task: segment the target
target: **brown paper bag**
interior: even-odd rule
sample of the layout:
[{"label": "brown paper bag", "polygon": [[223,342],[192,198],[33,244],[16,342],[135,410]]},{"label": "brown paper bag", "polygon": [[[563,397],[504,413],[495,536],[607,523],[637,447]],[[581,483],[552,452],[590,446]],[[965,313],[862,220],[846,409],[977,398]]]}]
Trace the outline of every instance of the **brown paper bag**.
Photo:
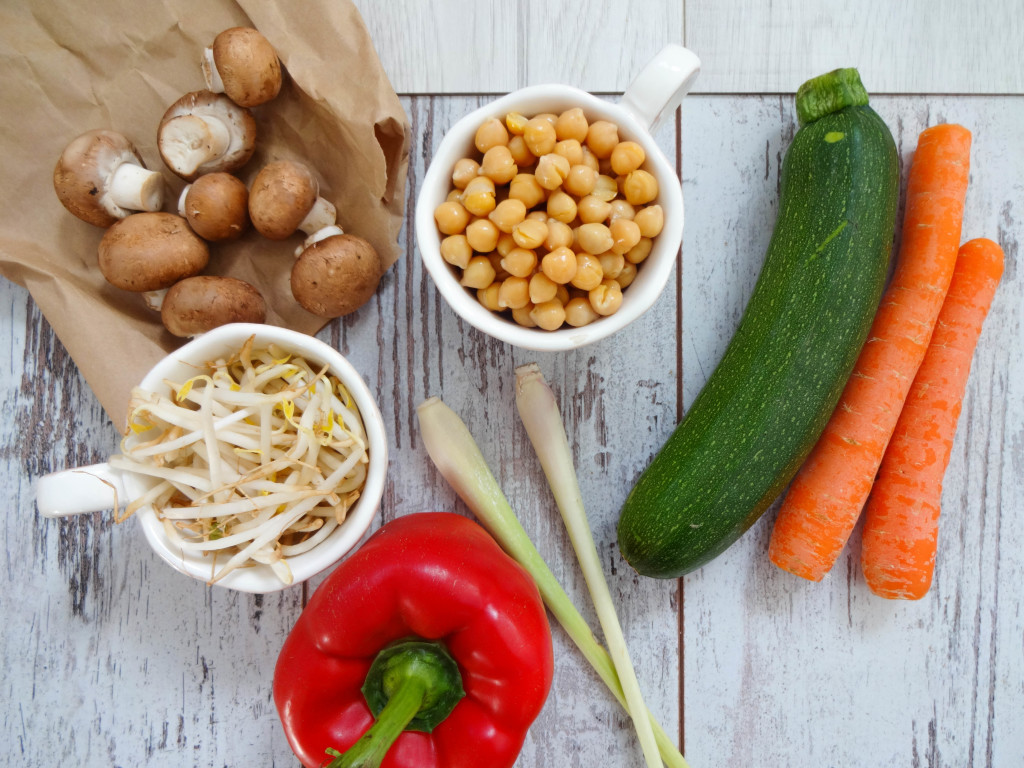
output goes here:
[{"label": "brown paper bag", "polygon": [[[77,3],[70,0],[35,0],[0,10],[0,148],[6,178],[0,186],[0,274],[27,288],[115,424],[123,425],[131,389],[155,362],[182,342],[168,334],[140,296],[108,285],[97,268],[97,247],[105,231],[78,220],[63,208],[53,191],[52,171],[64,146],[78,134],[97,127],[119,131],[135,143],[149,168],[162,171],[167,181],[164,210],[175,211],[184,182],[166,169],[156,149],[156,129],[166,108],[183,94],[205,88],[200,62],[203,50],[221,30],[234,26],[256,26],[275,47],[287,73],[279,98],[253,109],[258,127],[257,152],[239,175],[247,184],[266,161],[295,159],[313,167],[321,182],[321,194],[337,205],[339,225],[371,242],[389,267],[398,257],[397,236],[402,223],[409,140],[408,120],[381,67],[363,21],[352,4],[344,0],[307,0],[301,3],[212,0],[167,0],[157,3]],[[208,274],[230,275],[255,284],[268,302],[268,322],[313,334],[327,322],[304,311],[290,295],[289,276],[300,234],[281,242],[268,241],[251,231],[236,243],[212,244]]]}]

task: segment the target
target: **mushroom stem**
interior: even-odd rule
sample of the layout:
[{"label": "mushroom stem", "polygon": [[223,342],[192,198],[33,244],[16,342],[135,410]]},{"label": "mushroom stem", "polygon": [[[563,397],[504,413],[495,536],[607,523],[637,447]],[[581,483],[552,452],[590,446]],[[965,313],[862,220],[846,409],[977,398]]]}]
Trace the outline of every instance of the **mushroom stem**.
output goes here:
[{"label": "mushroom stem", "polygon": [[326,199],[319,196],[313,206],[299,225],[298,228],[309,236],[326,227],[335,225],[337,214],[336,207]]},{"label": "mushroom stem", "polygon": [[162,135],[164,155],[179,175],[191,175],[202,165],[225,154],[231,142],[229,127],[222,121],[212,116],[190,114],[173,118],[165,124]]},{"label": "mushroom stem", "polygon": [[163,203],[164,187],[163,178],[159,172],[151,171],[133,163],[124,162],[118,166],[111,177],[108,193],[112,202],[120,208],[152,212],[160,210]]},{"label": "mushroom stem", "polygon": [[315,231],[306,238],[302,245],[296,248],[295,253],[296,258],[300,257],[305,250],[314,244],[333,236],[345,234],[343,230],[340,226],[334,225],[329,225]]},{"label": "mushroom stem", "polygon": [[201,66],[205,81],[208,90],[215,93],[224,93],[224,84],[216,65],[212,47],[208,47],[204,49],[202,62]]},{"label": "mushroom stem", "polygon": [[165,288],[161,289],[143,292],[143,298],[148,308],[159,313],[162,309],[163,303],[169,289]]},{"label": "mushroom stem", "polygon": [[177,209],[180,216],[187,218],[186,200],[190,189],[193,185],[189,184],[183,188],[178,200],[178,205]]}]

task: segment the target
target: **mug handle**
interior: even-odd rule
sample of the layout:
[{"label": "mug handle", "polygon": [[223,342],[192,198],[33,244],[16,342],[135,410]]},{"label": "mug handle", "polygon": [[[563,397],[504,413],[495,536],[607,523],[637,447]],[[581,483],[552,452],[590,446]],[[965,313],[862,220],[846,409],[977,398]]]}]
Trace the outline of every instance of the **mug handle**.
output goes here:
[{"label": "mug handle", "polygon": [[700,60],[691,50],[676,44],[668,44],[654,58],[649,61],[624,92],[619,104],[653,135],[663,119],[674,112],[690,89],[700,72]]},{"label": "mug handle", "polygon": [[36,501],[39,512],[45,517],[56,518],[100,511],[114,508],[116,499],[123,503],[127,498],[122,479],[122,473],[105,463],[50,473],[39,478],[36,482]]}]

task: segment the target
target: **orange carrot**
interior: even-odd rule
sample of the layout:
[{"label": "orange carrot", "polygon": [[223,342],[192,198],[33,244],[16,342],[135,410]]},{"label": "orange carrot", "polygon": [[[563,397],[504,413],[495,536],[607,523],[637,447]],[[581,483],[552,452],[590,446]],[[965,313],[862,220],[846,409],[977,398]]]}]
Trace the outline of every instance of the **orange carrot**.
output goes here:
[{"label": "orange carrot", "polygon": [[778,567],[817,582],[832,568],[854,527],[868,495],[908,391],[923,358],[952,275],[958,249],[968,177],[971,134],[964,127],[949,124],[931,127],[921,133],[909,174],[902,239],[895,274],[884,295],[865,344],[834,413],[819,440],[795,478],[775,522],[769,549],[770,560]]},{"label": "orange carrot", "polygon": [[920,599],[928,592],[934,571],[943,477],[949,462],[957,423],[974,350],[1003,271],[1003,252],[999,245],[987,239],[974,239],[960,247],[954,274],[927,351],[906,400],[865,509],[861,562],[868,585],[875,594],[892,599]]}]

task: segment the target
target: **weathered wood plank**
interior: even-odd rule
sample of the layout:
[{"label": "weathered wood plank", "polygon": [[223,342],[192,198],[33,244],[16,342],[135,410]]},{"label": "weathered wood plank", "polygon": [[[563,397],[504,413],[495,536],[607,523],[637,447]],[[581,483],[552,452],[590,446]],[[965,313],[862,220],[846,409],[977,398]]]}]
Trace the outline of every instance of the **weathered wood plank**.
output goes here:
[{"label": "weathered wood plank", "polygon": [[[872,596],[860,575],[858,531],[833,573],[820,584],[809,584],[771,567],[765,555],[774,509],[728,553],[683,581],[687,750],[695,764],[880,765],[1012,765],[1024,755],[1024,739],[1017,725],[1022,714],[1021,581],[1023,536],[1015,524],[1024,492],[1015,471],[1022,461],[1024,361],[1021,354],[1022,287],[1017,266],[1022,156],[1006,154],[1024,112],[1022,100],[993,98],[879,97],[872,102],[894,130],[906,168],[920,130],[939,121],[961,122],[974,132],[973,166],[963,237],[989,236],[1001,241],[1007,252],[1007,271],[977,352],[946,487],[936,582],[930,594],[917,604],[891,603]],[[684,184],[689,206],[684,252],[684,394],[688,406],[721,356],[756,279],[776,214],[776,188],[782,155],[795,129],[791,99],[776,97],[694,97],[683,109]]]}]

